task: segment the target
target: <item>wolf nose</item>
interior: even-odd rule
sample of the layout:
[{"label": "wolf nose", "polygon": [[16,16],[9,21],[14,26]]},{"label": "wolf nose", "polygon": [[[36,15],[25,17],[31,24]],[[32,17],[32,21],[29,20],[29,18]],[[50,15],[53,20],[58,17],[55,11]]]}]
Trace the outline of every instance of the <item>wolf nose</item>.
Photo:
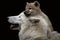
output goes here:
[{"label": "wolf nose", "polygon": [[8,17],[10,16],[6,17],[8,19],[11,17]]}]

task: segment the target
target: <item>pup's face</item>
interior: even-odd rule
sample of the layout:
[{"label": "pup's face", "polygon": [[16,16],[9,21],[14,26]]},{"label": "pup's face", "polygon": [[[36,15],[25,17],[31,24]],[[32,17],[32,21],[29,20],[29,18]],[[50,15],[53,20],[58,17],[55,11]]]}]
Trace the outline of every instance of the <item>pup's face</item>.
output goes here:
[{"label": "pup's face", "polygon": [[27,2],[25,9],[26,12],[25,13],[28,17],[28,14],[31,15],[36,15],[40,7],[40,4],[36,1],[34,2],[29,3]]}]

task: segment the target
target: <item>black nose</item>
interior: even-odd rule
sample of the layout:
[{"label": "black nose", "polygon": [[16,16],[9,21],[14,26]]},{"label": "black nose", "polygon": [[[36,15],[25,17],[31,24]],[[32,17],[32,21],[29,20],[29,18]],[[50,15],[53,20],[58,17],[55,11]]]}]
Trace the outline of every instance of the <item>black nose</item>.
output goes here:
[{"label": "black nose", "polygon": [[8,17],[5,18],[9,19],[9,15]]},{"label": "black nose", "polygon": [[25,9],[24,14],[28,14],[28,12],[30,11],[26,10]]},{"label": "black nose", "polygon": [[27,16],[27,17],[31,15],[32,14],[28,11],[24,11],[25,16]]}]

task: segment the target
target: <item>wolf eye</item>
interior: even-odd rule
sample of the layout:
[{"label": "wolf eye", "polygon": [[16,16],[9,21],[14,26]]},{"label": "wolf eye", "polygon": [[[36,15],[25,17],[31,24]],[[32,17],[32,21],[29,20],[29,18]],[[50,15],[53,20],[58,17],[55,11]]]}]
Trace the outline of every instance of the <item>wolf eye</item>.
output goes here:
[{"label": "wolf eye", "polygon": [[19,17],[20,19],[20,16]]}]

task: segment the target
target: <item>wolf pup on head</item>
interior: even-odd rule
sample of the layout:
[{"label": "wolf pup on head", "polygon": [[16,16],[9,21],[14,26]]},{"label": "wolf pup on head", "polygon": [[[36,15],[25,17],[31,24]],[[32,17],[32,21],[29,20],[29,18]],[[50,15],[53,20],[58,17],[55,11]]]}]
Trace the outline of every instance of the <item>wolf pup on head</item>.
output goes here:
[{"label": "wolf pup on head", "polygon": [[50,21],[50,20],[46,14],[41,11],[40,7],[40,3],[37,1],[33,1],[35,2],[29,2],[31,3],[27,2],[26,5],[24,13],[27,17],[32,17],[33,16],[38,18],[38,16],[42,16],[48,23],[50,28],[50,31],[53,31],[52,25]]}]

